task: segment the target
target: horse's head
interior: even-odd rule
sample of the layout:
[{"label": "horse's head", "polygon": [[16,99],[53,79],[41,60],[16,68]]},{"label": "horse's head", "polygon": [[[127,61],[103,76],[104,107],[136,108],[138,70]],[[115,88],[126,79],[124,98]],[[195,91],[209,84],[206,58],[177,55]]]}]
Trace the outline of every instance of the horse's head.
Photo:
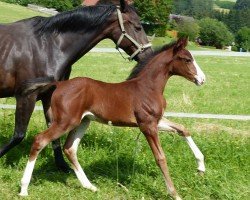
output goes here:
[{"label": "horse's head", "polygon": [[180,38],[173,47],[173,56],[171,72],[173,75],[177,75],[182,76],[198,85],[202,85],[205,81],[205,75],[202,71],[200,67],[199,67],[191,53],[187,50],[184,48],[186,47],[188,42],[188,38]]},{"label": "horse's head", "polygon": [[142,60],[144,58],[149,54],[152,52],[151,44],[149,42],[145,32],[141,24],[139,17],[136,12],[136,11],[132,6],[128,5],[126,1],[122,0],[120,0],[118,5],[117,6],[116,12],[113,13],[112,18],[112,28],[109,33],[109,38],[115,42],[116,46],[122,49],[128,54],[130,55],[130,59],[134,59],[138,61]]}]

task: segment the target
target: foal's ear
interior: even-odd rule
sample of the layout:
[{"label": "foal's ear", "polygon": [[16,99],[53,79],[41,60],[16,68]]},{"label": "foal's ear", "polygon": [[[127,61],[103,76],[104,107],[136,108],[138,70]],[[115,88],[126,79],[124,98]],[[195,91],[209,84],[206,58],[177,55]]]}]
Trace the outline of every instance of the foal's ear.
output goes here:
[{"label": "foal's ear", "polygon": [[188,42],[188,37],[183,37],[179,38],[174,47],[173,51],[174,55],[179,51],[183,49],[187,46]]},{"label": "foal's ear", "polygon": [[127,7],[128,5],[126,1],[127,0],[120,0],[121,13],[122,11],[123,13],[127,11]]}]

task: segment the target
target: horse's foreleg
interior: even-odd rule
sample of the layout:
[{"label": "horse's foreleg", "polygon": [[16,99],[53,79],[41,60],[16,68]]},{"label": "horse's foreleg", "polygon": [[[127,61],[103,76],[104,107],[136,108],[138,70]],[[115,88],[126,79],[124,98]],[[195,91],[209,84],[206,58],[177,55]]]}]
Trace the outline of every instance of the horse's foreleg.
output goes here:
[{"label": "horse's foreleg", "polygon": [[168,191],[173,198],[177,200],[179,200],[181,199],[179,195],[177,194],[176,190],[172,181],[168,170],[167,163],[164,152],[162,148],[158,137],[157,128],[156,126],[154,127],[151,126],[143,130],[143,132],[150,146],[155,158],[156,162],[160,168],[164,176],[164,178]]},{"label": "horse's foreleg", "polygon": [[95,192],[98,189],[93,185],[92,185],[90,181],[89,181],[82,168],[78,161],[77,156],[77,149],[81,139],[86,131],[87,127],[88,128],[90,121],[89,119],[83,119],[79,127],[70,132],[67,138],[66,142],[64,146],[64,151],[66,155],[72,164],[77,177],[84,188],[90,189],[91,190]]},{"label": "horse's foreleg", "polygon": [[16,97],[16,101],[17,101],[16,105],[15,120],[15,125],[14,134],[10,141],[0,149],[0,157],[2,157],[4,155],[11,149],[15,146],[19,144],[24,138],[26,134],[27,127],[36,102],[36,95],[29,95],[31,96],[23,97]]},{"label": "horse's foreleg", "polygon": [[21,180],[21,192],[18,194],[21,196],[27,196],[28,194],[28,188],[37,157],[38,157],[38,155],[45,146],[53,140],[57,139],[62,135],[64,134],[68,127],[60,128],[57,124],[53,124],[50,128],[43,132],[35,136],[31,149],[29,159],[24,172],[23,176]]},{"label": "horse's foreleg", "polygon": [[198,171],[204,173],[205,171],[204,156],[199,149],[188,132],[183,125],[177,124],[168,120],[164,118],[163,118],[159,121],[158,126],[159,131],[167,131],[176,132],[178,133],[185,138],[185,139],[193,153],[197,161],[198,167]]},{"label": "horse's foreleg", "polygon": [[[62,151],[60,140],[60,138],[52,142],[52,147],[54,152],[55,162],[56,165],[58,169],[64,171],[62,172],[68,173],[70,172],[70,168],[66,162],[65,161],[63,156]],[[50,105],[51,96],[49,95],[42,99],[42,101],[44,112],[45,117],[48,128],[52,122],[53,118]]]}]

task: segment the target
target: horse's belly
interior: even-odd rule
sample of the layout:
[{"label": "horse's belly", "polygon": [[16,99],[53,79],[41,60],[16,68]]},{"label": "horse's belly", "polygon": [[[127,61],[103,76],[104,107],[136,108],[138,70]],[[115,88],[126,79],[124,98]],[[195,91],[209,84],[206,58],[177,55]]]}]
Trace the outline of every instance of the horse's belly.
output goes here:
[{"label": "horse's belly", "polygon": [[86,111],[82,116],[82,120],[83,118],[87,118],[91,120],[91,121],[95,121],[100,123],[109,125],[114,126],[132,127],[136,127],[138,126],[136,121],[132,116],[131,118],[127,116],[126,117],[121,119],[122,118],[102,116],[102,117],[96,115],[91,112]]}]

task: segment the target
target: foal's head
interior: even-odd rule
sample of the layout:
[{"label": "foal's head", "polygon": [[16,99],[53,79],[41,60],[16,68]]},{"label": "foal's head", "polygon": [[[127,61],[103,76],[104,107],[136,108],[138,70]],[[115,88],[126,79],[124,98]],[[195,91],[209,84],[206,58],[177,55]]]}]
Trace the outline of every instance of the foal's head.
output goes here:
[{"label": "foal's head", "polygon": [[[142,60],[144,58],[148,55],[152,53],[152,49],[145,32],[141,24],[139,17],[136,12],[135,8],[131,5],[130,5],[124,0],[118,1],[111,1],[112,3],[117,5],[117,12],[114,12],[112,16],[113,26],[112,30],[109,31],[109,38],[115,42],[116,46],[121,48],[129,55],[131,55],[130,59],[134,59],[138,61]],[[106,0],[100,0],[98,4],[106,3]]]},{"label": "foal's head", "polygon": [[171,74],[176,75],[182,76],[198,85],[202,85],[205,81],[205,76],[204,74],[196,62],[194,58],[191,53],[187,50],[184,48],[187,46],[188,40],[187,38],[180,38],[175,44],[173,47],[173,58],[170,71]]}]

